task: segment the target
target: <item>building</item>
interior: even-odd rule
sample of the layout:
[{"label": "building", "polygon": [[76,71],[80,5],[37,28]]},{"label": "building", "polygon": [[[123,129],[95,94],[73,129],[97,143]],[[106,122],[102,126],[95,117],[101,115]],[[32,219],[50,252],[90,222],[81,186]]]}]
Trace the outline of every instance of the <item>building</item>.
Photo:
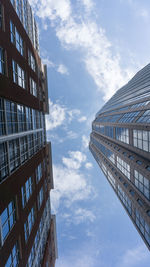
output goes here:
[{"label": "building", "polygon": [[0,0],[0,267],[15,266],[25,267],[37,266],[54,267],[57,254],[56,227],[55,216],[51,215],[50,200],[50,191],[53,187],[52,161],[51,154],[51,144],[46,142],[45,115],[49,112],[48,103],[48,98],[47,75],[46,66],[42,64],[39,54],[38,31],[36,22],[33,15],[32,10],[27,0]]},{"label": "building", "polygon": [[93,155],[103,172],[112,187],[125,209],[127,213],[149,249],[150,249],[150,64],[149,64],[141,70],[124,86],[115,93],[96,115],[96,117],[92,124],[92,130],[89,147]]}]

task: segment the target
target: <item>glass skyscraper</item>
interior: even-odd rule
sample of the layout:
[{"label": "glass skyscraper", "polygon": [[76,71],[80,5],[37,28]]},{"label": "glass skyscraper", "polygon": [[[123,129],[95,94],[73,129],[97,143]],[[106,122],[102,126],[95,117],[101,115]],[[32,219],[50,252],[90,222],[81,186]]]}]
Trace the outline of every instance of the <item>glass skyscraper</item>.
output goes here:
[{"label": "glass skyscraper", "polygon": [[92,130],[89,147],[93,155],[103,172],[128,214],[147,246],[150,250],[150,64],[142,69],[124,86],[118,90],[96,115],[96,117],[92,124]]},{"label": "glass skyscraper", "polygon": [[21,267],[54,267],[57,254],[56,229],[55,216],[51,214],[50,199],[50,191],[53,187],[52,159],[51,152],[51,144],[46,141],[45,114],[49,114],[48,99],[47,72],[46,65],[42,64],[39,54],[39,46],[37,25],[30,6],[27,0],[0,0],[0,267],[18,266]]}]

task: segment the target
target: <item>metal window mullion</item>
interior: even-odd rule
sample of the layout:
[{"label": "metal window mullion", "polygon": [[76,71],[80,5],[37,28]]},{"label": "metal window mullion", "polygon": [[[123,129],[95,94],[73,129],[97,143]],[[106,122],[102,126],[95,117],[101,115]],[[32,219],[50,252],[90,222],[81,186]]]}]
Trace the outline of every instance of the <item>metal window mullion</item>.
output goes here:
[{"label": "metal window mullion", "polygon": [[10,159],[9,146],[9,141],[6,142],[7,150],[7,154],[8,168],[8,174],[10,175],[11,172],[10,167]]}]

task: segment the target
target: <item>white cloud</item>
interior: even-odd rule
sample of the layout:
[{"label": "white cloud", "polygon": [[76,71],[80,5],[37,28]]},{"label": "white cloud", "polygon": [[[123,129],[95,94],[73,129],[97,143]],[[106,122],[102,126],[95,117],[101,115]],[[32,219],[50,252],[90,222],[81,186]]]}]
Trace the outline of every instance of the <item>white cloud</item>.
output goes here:
[{"label": "white cloud", "polygon": [[78,119],[79,122],[83,122],[87,120],[86,116],[83,116]]},{"label": "white cloud", "polygon": [[96,218],[92,211],[82,208],[79,208],[75,210],[75,223],[78,224],[87,220],[91,222],[93,222],[95,219]]},{"label": "white cloud", "polygon": [[88,148],[89,144],[89,137],[88,137],[84,135],[82,137],[82,144],[83,148]]},{"label": "white cloud", "polygon": [[[46,129],[47,131],[55,129],[55,128],[63,125],[65,126],[75,119],[78,121],[82,118],[81,113],[81,111],[77,109],[70,109],[63,105],[58,102],[54,103],[49,99],[49,110],[50,114],[48,115],[46,115]],[[77,134],[72,131],[71,131],[66,128],[67,133],[67,137],[71,139],[77,138]]]},{"label": "white cloud", "polygon": [[[53,22],[53,27],[55,27],[56,35],[64,47],[71,50],[73,49],[77,49],[82,51],[82,56],[81,60],[85,63],[86,69],[93,79],[99,91],[103,92],[105,101],[112,96],[114,92],[129,80],[133,74],[132,70],[126,69],[122,70],[120,63],[120,58],[118,54],[114,55],[111,49],[111,44],[109,41],[103,28],[96,24],[95,20],[91,20],[89,15],[84,16],[82,13],[77,15],[73,13],[74,9],[69,0],[56,1],[50,0],[45,1],[39,0],[36,6],[36,14],[40,17],[44,19],[46,18]],[[90,9],[93,4],[93,2],[89,0],[83,0],[81,4]]]},{"label": "white cloud", "polygon": [[88,162],[85,164],[85,167],[88,169],[92,169],[93,166],[92,163]]},{"label": "white cloud", "polygon": [[67,68],[65,68],[67,67],[62,64],[60,64],[57,69],[57,70],[59,73],[68,75],[69,73]]},{"label": "white cloud", "polygon": [[78,136],[79,135],[71,130],[69,131],[67,131],[67,138],[72,139],[76,139]]},{"label": "white cloud", "polygon": [[88,199],[91,195],[93,191],[92,187],[91,186],[88,182],[87,177],[84,177],[83,173],[76,169],[70,168],[70,166],[64,167],[61,165],[54,165],[53,168],[55,189],[51,192],[52,208],[56,214],[60,206],[60,204],[64,206],[69,207],[76,201]]},{"label": "white cloud", "polygon": [[123,267],[135,267],[141,263],[141,266],[144,266],[144,260],[146,260],[149,256],[149,252],[144,245],[140,246],[139,246],[132,249],[128,249],[121,259],[119,265],[118,263],[118,267],[122,266]]},{"label": "white cloud", "polygon": [[69,158],[63,157],[62,160],[63,164],[70,169],[78,169],[80,168],[82,163],[86,161],[86,155],[79,151],[69,151],[68,154],[69,154]]},{"label": "white cloud", "polygon": [[65,107],[60,105],[61,104],[56,103],[54,104],[49,98],[49,105],[50,111],[50,115],[46,115],[46,128],[47,130],[51,130],[63,124],[66,118],[66,109]]}]

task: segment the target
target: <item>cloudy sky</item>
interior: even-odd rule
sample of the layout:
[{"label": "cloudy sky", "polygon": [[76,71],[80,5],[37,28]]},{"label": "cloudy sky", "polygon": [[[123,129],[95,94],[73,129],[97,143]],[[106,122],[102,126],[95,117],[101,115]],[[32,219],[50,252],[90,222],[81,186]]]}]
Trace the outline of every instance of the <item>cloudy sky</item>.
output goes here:
[{"label": "cloudy sky", "polygon": [[130,79],[136,72],[150,61],[150,0],[145,0],[30,0],[39,25],[40,37],[40,51],[43,62],[47,64],[48,70],[49,96],[50,115],[46,117],[47,129],[47,139],[52,141],[53,164],[54,181],[55,189],[51,194],[53,211],[57,216],[58,259],[55,267],[149,267],[150,255],[142,240],[98,166],[89,151],[88,147],[89,137],[91,130],[91,123],[96,113],[113,93]]}]

